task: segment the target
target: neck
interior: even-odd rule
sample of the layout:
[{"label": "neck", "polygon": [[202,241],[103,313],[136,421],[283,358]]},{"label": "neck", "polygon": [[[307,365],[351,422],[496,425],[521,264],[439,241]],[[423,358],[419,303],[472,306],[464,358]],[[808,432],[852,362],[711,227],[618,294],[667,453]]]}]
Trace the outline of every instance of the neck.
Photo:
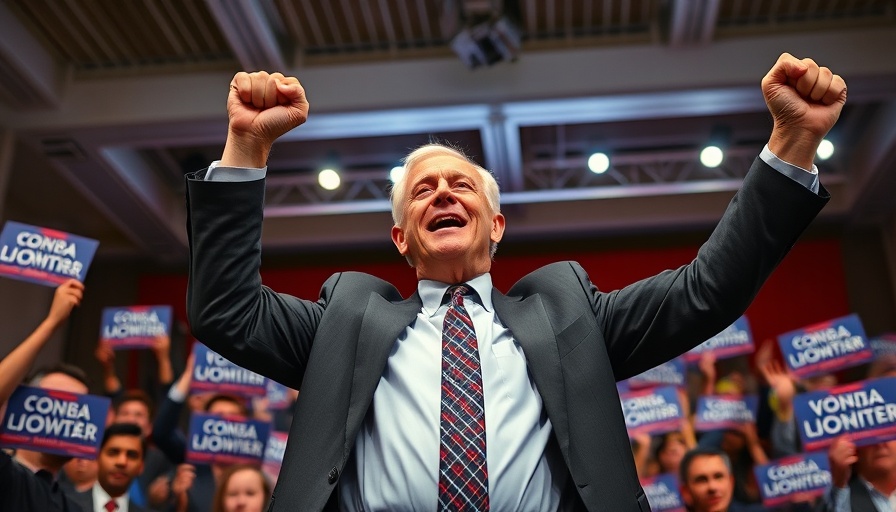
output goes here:
[{"label": "neck", "polygon": [[16,458],[26,466],[34,471],[43,470],[50,472],[55,479],[59,471],[66,461],[64,458],[50,454],[28,450],[19,449],[16,453]]},{"label": "neck", "polygon": [[866,480],[876,489],[886,496],[888,496],[894,492],[896,492],[896,471],[887,471],[871,476],[870,478],[866,477]]},{"label": "neck", "polygon": [[432,280],[451,285],[463,283],[467,282],[490,271],[490,267],[479,268],[447,267],[431,268],[416,267],[417,280]]}]

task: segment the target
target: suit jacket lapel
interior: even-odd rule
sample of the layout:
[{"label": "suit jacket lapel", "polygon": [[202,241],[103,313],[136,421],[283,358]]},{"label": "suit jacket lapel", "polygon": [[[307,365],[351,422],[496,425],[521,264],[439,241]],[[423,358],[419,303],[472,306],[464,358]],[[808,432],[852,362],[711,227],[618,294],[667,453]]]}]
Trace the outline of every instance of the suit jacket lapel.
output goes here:
[{"label": "suit jacket lapel", "polygon": [[495,310],[499,318],[511,331],[515,340],[520,344],[526,356],[527,366],[541,396],[564,456],[568,455],[568,418],[558,346],[548,317],[539,295],[531,295],[521,300],[508,297],[493,289],[492,297]]},{"label": "suit jacket lapel", "polygon": [[398,303],[390,302],[378,294],[372,292],[369,297],[358,338],[347,422],[345,445],[346,457],[354,445],[355,438],[369,406],[391,350],[398,337],[413,320],[422,307],[422,302],[416,293],[406,300]]}]

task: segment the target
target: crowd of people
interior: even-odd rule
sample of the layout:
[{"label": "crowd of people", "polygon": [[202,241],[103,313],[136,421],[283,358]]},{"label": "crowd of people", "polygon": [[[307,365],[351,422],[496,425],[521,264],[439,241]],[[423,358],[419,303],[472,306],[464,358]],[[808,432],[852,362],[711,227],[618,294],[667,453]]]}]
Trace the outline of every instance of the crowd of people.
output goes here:
[{"label": "crowd of people", "polygon": [[[265,163],[275,139],[305,122],[309,105],[298,79],[275,73],[237,73],[230,85],[228,138],[221,161],[187,177],[191,257],[187,312],[193,334],[236,364],[301,390],[277,488],[256,464],[187,464],[185,435],[178,427],[185,411],[272,419],[263,402],[217,393],[190,394],[193,360],[181,376],[173,375],[169,338],[155,339],[159,390],[123,390],[114,366],[115,350],[101,344],[95,354],[105,369],[102,386],[114,403],[95,462],[23,449],[0,454],[0,510],[192,511],[331,510],[646,510],[650,504],[637,480],[677,473],[679,493],[691,511],[764,510],[752,468],[777,457],[801,452],[792,403],[798,392],[833,386],[830,376],[801,380],[782,368],[770,345],[761,343],[753,366],[718,362],[707,354],[696,367],[699,390],[679,393],[686,410],[679,429],[655,437],[635,434],[630,458],[624,421],[614,383],[644,372],[692,348],[741,316],[764,281],[829,198],[813,164],[816,147],[838,118],[847,93],[844,80],[812,61],[783,54],[762,81],[762,91],[775,123],[771,137],[717,227],[692,263],[607,293],[596,289],[578,263],[549,264],[524,277],[505,294],[491,287],[490,266],[505,227],[494,177],[456,149],[432,143],[409,154],[405,174],[393,187],[393,243],[418,275],[418,293],[405,300],[392,285],[367,274],[343,272],[326,281],[317,302],[277,293],[261,285],[259,274]],[[896,500],[896,441],[859,446],[842,436],[827,450],[832,484],[823,496],[781,506],[784,510],[892,511]],[[47,319],[0,362],[0,403],[5,404],[20,382],[73,394],[88,390],[82,371],[61,364],[24,380],[39,351],[83,297],[83,284],[70,280],[58,287]],[[757,392],[767,421],[748,422],[736,428],[697,433],[689,407],[701,394]],[[871,376],[889,375],[896,367],[872,365]]]}]

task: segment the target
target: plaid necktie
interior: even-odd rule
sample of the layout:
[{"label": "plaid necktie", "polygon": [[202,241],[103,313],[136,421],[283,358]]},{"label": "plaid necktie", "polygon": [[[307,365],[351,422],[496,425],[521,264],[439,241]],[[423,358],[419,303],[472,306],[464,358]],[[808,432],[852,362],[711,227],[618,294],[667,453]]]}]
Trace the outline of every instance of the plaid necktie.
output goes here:
[{"label": "plaid necktie", "polygon": [[489,506],[484,404],[478,345],[472,322],[464,306],[463,295],[471,292],[467,285],[459,285],[448,289],[452,299],[443,322],[442,343],[441,406],[440,429],[439,511],[489,511]]}]

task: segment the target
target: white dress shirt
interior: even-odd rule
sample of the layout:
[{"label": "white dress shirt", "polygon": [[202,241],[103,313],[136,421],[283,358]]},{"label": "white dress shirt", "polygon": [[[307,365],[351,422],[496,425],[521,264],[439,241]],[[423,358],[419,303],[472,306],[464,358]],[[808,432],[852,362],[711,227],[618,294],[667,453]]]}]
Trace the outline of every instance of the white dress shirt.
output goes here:
[{"label": "white dress shirt", "polygon": [[[441,347],[442,325],[448,305],[444,299],[448,284],[425,280],[417,284],[423,306],[413,323],[405,329],[394,345],[355,444],[354,455],[343,471],[339,488],[341,509],[348,511],[393,511],[438,510],[438,496],[440,432]],[[486,452],[491,510],[549,511],[557,509],[566,477],[566,471],[552,471],[552,467],[563,468],[562,460],[550,440],[552,428],[535,385],[529,377],[523,351],[494,312],[491,299],[492,283],[488,273],[467,282],[479,297],[466,296],[464,304],[473,322],[479,347],[485,405]]]},{"label": "white dress shirt", "polygon": [[109,501],[114,499],[118,507],[115,510],[115,512],[128,512],[129,494],[125,493],[117,498],[112,498],[102,487],[97,481],[92,487],[93,505],[93,512],[107,512],[105,506]]}]

